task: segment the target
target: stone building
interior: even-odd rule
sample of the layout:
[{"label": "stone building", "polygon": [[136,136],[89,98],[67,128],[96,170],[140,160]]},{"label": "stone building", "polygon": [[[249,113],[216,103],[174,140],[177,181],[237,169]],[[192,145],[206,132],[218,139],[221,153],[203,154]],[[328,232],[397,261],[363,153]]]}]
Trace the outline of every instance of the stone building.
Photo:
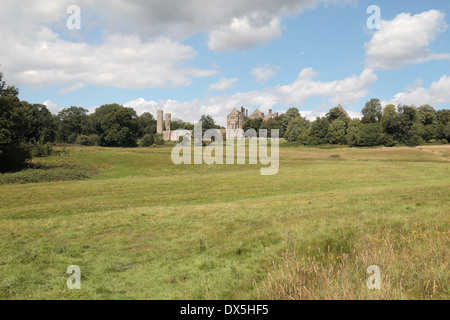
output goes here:
[{"label": "stone building", "polygon": [[157,110],[157,132],[158,134],[162,134],[163,136],[164,141],[178,141],[181,136],[185,137],[190,140],[191,140],[192,134],[192,130],[179,129],[177,130],[171,131],[170,126],[171,128],[171,115],[170,113],[166,113],[165,120],[165,128],[163,128],[164,120],[163,122],[164,114],[163,110]]},{"label": "stone building", "polygon": [[236,108],[233,109],[231,113],[227,116],[227,129],[234,130],[239,129],[243,129],[243,125],[246,121],[248,118],[248,109],[244,109],[244,107],[241,107],[241,111],[236,110]]},{"label": "stone building", "polygon": [[264,119],[264,117],[265,117],[263,112],[262,112],[257,109],[250,115],[249,119]]},{"label": "stone building", "polygon": [[272,109],[269,109],[269,112],[267,116],[265,118],[264,116],[264,121],[266,121],[273,118],[278,117],[278,112],[274,113],[273,114]]}]

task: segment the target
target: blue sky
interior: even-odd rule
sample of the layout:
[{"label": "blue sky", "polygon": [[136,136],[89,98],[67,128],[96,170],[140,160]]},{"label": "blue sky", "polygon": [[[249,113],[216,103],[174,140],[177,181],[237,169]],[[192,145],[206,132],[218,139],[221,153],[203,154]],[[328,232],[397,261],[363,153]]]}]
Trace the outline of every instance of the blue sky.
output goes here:
[{"label": "blue sky", "polygon": [[[103,104],[116,102],[136,109],[138,113],[148,111],[154,114],[158,108],[172,113],[173,117],[195,122],[202,114],[210,114],[221,124],[225,123],[226,115],[235,107],[245,106],[251,110],[258,108],[267,113],[269,108],[282,112],[290,107],[297,107],[304,116],[312,119],[340,103],[354,116],[358,115],[367,100],[377,98],[386,103],[419,105],[428,103],[438,108],[450,108],[450,39],[449,32],[450,2],[446,0],[422,1],[281,0],[215,1],[144,1],[130,0],[96,1],[95,5],[88,1],[20,1],[4,0],[0,6],[0,34],[3,44],[0,49],[0,65],[7,81],[20,87],[20,98],[35,103],[45,103],[53,113],[70,106],[82,106],[92,111]],[[366,12],[369,5],[377,5],[381,10],[381,30],[368,30],[366,22],[371,15]],[[73,3],[80,8],[81,29],[69,30],[67,26],[67,8]]]}]

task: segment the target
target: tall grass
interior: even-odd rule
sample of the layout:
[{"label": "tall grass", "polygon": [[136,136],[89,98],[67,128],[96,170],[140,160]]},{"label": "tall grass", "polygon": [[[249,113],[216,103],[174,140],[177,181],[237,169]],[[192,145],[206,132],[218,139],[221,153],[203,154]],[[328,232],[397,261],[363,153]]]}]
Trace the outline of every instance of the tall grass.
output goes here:
[{"label": "tall grass", "polygon": [[[449,269],[447,251],[449,244],[450,232],[436,230],[426,231],[419,227],[415,230],[405,230],[395,234],[380,231],[360,238],[362,244],[354,247],[346,253],[342,250],[334,251],[329,244],[325,251],[313,250],[309,247],[306,252],[301,253],[292,248],[287,248],[281,261],[273,264],[267,268],[267,275],[258,289],[258,297],[262,299],[289,300],[305,300],[328,299],[334,300],[353,299],[449,299],[449,293],[448,273]],[[366,284],[367,280],[371,274],[366,274],[366,270],[371,264],[379,267],[381,271],[381,288],[369,290]],[[339,239],[333,239],[341,244]]]}]

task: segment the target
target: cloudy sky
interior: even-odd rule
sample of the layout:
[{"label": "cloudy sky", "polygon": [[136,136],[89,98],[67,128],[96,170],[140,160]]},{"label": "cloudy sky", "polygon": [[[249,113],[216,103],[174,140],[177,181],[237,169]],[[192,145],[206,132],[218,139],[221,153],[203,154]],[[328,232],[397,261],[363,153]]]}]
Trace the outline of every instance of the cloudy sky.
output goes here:
[{"label": "cloudy sky", "polygon": [[[20,87],[20,98],[35,103],[45,103],[53,113],[70,106],[82,106],[92,111],[104,103],[119,103],[133,108],[140,114],[146,111],[156,114],[158,108],[172,113],[172,117],[196,122],[202,114],[212,115],[222,126],[233,107],[247,106],[251,111],[257,108],[267,113],[269,108],[281,112],[294,105],[305,116],[313,118],[340,104],[357,117],[367,100],[377,97],[385,103],[422,105],[428,103],[439,109],[450,108],[450,0],[411,1],[315,0],[107,0],[2,0],[0,4],[0,69],[4,74],[7,82]],[[380,29],[368,29],[367,22],[375,23],[367,9],[372,5],[378,5],[381,11]],[[80,8],[80,29],[69,29],[67,25],[76,26],[76,11],[72,11],[71,4]]]}]

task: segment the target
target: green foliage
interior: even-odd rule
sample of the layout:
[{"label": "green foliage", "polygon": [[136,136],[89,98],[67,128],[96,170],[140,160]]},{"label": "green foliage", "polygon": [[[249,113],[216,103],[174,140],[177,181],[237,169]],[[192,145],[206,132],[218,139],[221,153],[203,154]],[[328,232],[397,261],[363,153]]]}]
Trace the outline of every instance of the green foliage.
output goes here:
[{"label": "green foliage", "polygon": [[282,137],[285,137],[286,132],[290,123],[294,120],[300,118],[301,116],[298,109],[294,107],[287,109],[286,113],[279,116],[278,119],[281,124],[282,130],[281,128]]},{"label": "green foliage", "polygon": [[423,143],[424,141],[422,137],[424,136],[424,127],[421,123],[417,122],[414,122],[406,133],[403,140],[404,143],[409,146],[417,146]]},{"label": "green foliage", "polygon": [[363,116],[361,121],[364,123],[375,123],[380,121],[382,116],[382,111],[381,103],[379,99],[371,99],[371,100],[367,102],[361,113],[362,113]]},{"label": "green foliage", "polygon": [[310,125],[308,120],[300,116],[299,116],[295,118],[289,123],[289,124],[285,133],[284,137],[286,140],[291,142],[298,141],[299,136],[306,131],[309,131],[309,125]]},{"label": "green foliage", "polygon": [[11,184],[24,184],[33,183],[52,182],[63,181],[84,180],[88,179],[95,174],[95,170],[74,166],[66,165],[52,165],[32,164],[30,167],[18,172],[11,173],[7,173],[0,175],[0,185]]},{"label": "green foliage", "polygon": [[261,119],[248,119],[243,125],[243,130],[246,131],[250,129],[254,129],[258,134],[258,132],[263,122],[263,121],[262,117]]},{"label": "green foliage", "polygon": [[[30,149],[26,139],[24,128],[30,127],[27,121],[27,111],[17,97],[11,94],[11,90],[2,89],[0,99],[0,172],[4,172],[12,170],[17,170],[21,168],[27,160],[31,159]],[[0,82],[1,80],[1,73],[0,75]]]},{"label": "green foliage", "polygon": [[347,142],[348,146],[353,147],[359,146],[358,145],[358,136],[361,123],[362,122],[358,119],[353,119],[349,122],[347,130]]},{"label": "green foliage", "polygon": [[100,138],[99,136],[95,134],[91,134],[91,135],[78,135],[74,143],[77,144],[85,146],[96,146],[100,145]]},{"label": "green foliage", "polygon": [[76,138],[75,143],[75,144],[84,145],[84,146],[88,146],[90,145],[89,138],[88,136],[84,135],[80,135]]},{"label": "green foliage", "polygon": [[59,112],[57,116],[58,122],[57,137],[57,141],[61,142],[70,143],[74,143],[79,135],[88,135],[91,131],[90,125],[89,121],[88,110],[81,107],[73,107],[63,109]]},{"label": "green foliage", "polygon": [[163,135],[161,134],[155,134],[154,137],[154,144],[157,145],[164,145],[165,140],[164,142]]},{"label": "green foliage", "polygon": [[202,123],[202,129],[203,133],[208,130],[216,128],[215,121],[213,117],[209,115],[202,115],[199,121]]},{"label": "green foliage", "polygon": [[332,122],[328,128],[327,137],[327,139],[328,143],[332,144],[341,145],[345,145],[347,142],[346,134],[347,126],[346,120],[345,122],[342,117],[336,119]]},{"label": "green foliage", "polygon": [[450,109],[445,109],[437,111],[437,116],[438,122],[444,125],[448,125],[446,124],[450,123]]},{"label": "green foliage", "polygon": [[[156,133],[156,130],[157,122],[154,118],[153,115],[148,112],[146,112],[141,115],[137,117],[138,133],[138,138],[141,138],[148,134],[152,135]],[[172,126],[171,124],[171,128],[172,130]]]},{"label": "green foliage", "polygon": [[350,120],[351,120],[348,115],[342,107],[342,106],[338,105],[340,106],[330,109],[329,111],[326,115],[326,117],[330,123],[338,119],[345,122],[347,125]]},{"label": "green foliage", "polygon": [[17,97],[19,93],[19,90],[14,86],[6,85],[6,83],[3,79],[3,74],[4,73],[0,72],[0,96],[4,96]]},{"label": "green foliage", "polygon": [[143,136],[143,137],[139,142],[139,146],[142,147],[148,147],[154,144],[154,139],[153,135],[149,134],[147,134]]},{"label": "green foliage", "polygon": [[356,140],[357,146],[367,147],[378,146],[382,145],[384,141],[384,136],[381,129],[380,125],[377,123],[365,123],[361,122],[358,132],[356,135]]},{"label": "green foliage", "polygon": [[279,118],[271,118],[261,124],[260,129],[264,129],[267,130],[267,136],[271,138],[272,130],[279,130],[279,136],[280,138],[283,137],[284,132],[283,131],[282,124]]},{"label": "green foliage", "polygon": [[53,152],[53,144],[49,142],[45,143],[44,144],[44,140],[41,140],[35,143],[30,143],[30,152],[32,157],[38,157],[40,158],[50,156]]},{"label": "green foliage", "polygon": [[136,141],[138,132],[138,125],[136,113],[133,109],[124,107],[117,104],[111,104],[107,105],[104,105],[96,109],[95,113],[92,116],[92,122],[96,132],[100,137],[100,143],[102,146],[121,147],[133,147],[137,145]]},{"label": "green foliage", "polygon": [[90,134],[92,135],[88,135],[88,139],[90,147],[91,146],[99,146],[101,141],[100,136],[96,134]]},{"label": "green foliage", "polygon": [[39,104],[30,104],[25,101],[21,102],[26,113],[25,118],[26,124],[27,124],[25,128],[23,128],[26,141],[42,141],[43,143],[54,142],[56,137],[57,125],[55,119],[45,105]]},{"label": "green foliage", "polygon": [[328,133],[328,129],[330,125],[330,123],[326,117],[322,117],[322,118],[317,117],[315,121],[312,122],[311,126],[310,135],[310,139],[309,144],[312,145],[316,145],[327,144],[328,142],[327,137]]},{"label": "green foliage", "polygon": [[381,120],[381,124],[384,132],[388,134],[393,136],[397,136],[400,134],[401,130],[401,121],[399,116],[394,105],[390,104],[385,107],[383,113]]},{"label": "green foliage", "polygon": [[296,118],[301,117],[300,113],[298,109],[299,108],[292,107],[288,109],[285,114],[286,114],[287,118],[291,121],[295,119]]},{"label": "green foliage", "polygon": [[421,124],[426,125],[432,125],[436,124],[437,120],[436,112],[434,108],[432,106],[428,105],[424,105],[417,108],[417,119]]}]

